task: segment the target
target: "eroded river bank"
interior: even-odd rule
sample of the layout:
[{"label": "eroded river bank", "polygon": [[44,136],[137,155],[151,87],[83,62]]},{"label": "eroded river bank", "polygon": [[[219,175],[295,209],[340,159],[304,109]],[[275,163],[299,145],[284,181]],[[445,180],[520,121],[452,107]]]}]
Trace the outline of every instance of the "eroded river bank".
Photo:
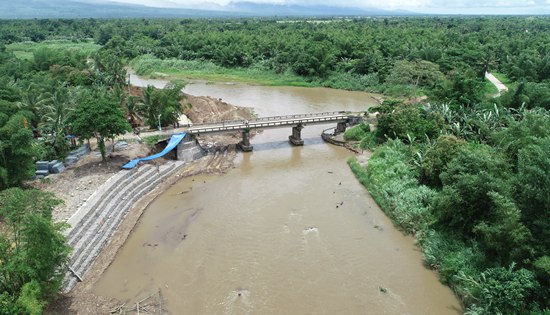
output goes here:
[{"label": "eroded river bank", "polygon": [[[321,130],[328,126],[306,126],[302,132],[305,143],[304,147],[292,147],[287,141],[290,129],[267,130],[253,138],[254,152],[236,155],[235,168],[223,176],[201,175],[182,179],[151,203],[116,258],[93,289],[96,294],[133,302],[161,288],[166,308],[171,314],[246,314],[461,314],[460,304],[450,290],[438,282],[437,275],[422,265],[422,256],[413,239],[396,230],[363,187],[357,181],[344,161],[352,154],[345,149],[324,143],[320,137]],[[306,113],[341,110],[360,111],[375,103],[370,94],[317,88],[269,87],[220,84],[190,84],[185,91],[190,94],[212,96],[236,105],[253,107],[258,116]]]}]

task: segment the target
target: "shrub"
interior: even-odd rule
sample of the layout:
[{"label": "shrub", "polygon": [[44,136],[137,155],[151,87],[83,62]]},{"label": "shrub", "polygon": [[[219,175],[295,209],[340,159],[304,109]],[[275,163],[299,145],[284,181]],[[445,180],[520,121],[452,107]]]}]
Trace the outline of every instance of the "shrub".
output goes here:
[{"label": "shrub", "polygon": [[497,268],[489,268],[476,277],[472,277],[463,275],[460,278],[467,290],[466,298],[473,302],[466,314],[494,314],[511,315],[521,313],[527,313],[526,298],[530,296],[539,286],[534,277],[531,271],[524,269],[514,270],[515,264],[511,264],[508,268],[499,267]]},{"label": "shrub", "polygon": [[355,141],[360,141],[370,132],[370,128],[368,124],[366,124],[362,123],[347,130],[344,134],[344,139],[350,141],[348,140]]}]

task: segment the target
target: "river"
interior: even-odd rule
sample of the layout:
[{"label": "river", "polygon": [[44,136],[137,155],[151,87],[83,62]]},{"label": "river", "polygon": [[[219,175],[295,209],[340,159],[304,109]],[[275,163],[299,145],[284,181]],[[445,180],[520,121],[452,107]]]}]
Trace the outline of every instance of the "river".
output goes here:
[{"label": "river", "polygon": [[[304,147],[293,147],[288,142],[290,128],[267,130],[253,137],[254,152],[237,154],[234,168],[224,176],[202,175],[183,179],[162,194],[149,206],[127,241],[93,290],[98,294],[132,302],[161,288],[166,309],[173,314],[461,314],[460,304],[450,289],[439,282],[436,274],[423,266],[421,252],[414,244],[414,239],[397,231],[347,166],[346,161],[352,154],[345,149],[324,143],[320,137],[320,131],[328,126],[306,126],[302,132]],[[342,110],[359,111],[373,105],[374,101],[369,94],[320,88],[268,87],[241,85],[196,83],[188,85],[185,90],[188,94],[213,96],[236,105],[253,107],[258,116]],[[151,83],[134,78],[133,84]]]}]

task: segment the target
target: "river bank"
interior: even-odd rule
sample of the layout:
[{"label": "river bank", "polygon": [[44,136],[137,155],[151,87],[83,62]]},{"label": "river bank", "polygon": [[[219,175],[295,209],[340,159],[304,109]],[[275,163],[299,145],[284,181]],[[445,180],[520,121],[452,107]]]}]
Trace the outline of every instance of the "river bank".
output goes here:
[{"label": "river bank", "polygon": [[[133,204],[119,225],[107,233],[115,233],[109,237],[107,245],[101,251],[89,270],[83,275],[84,281],[79,283],[75,289],[63,295],[49,307],[47,313],[54,314],[70,314],[74,312],[88,314],[108,314],[116,304],[116,300],[96,296],[91,290],[94,284],[111,262],[119,249],[124,243],[147,206],[157,196],[183,177],[191,176],[202,173],[215,174],[222,174],[233,167],[233,162],[235,155],[234,137],[230,135],[209,137],[204,139],[214,146],[222,148],[225,154],[219,154],[210,155],[181,167],[177,171],[172,173],[150,192]],[[120,170],[121,165],[134,158],[148,155],[152,148],[145,144],[137,141],[133,135],[126,135],[119,138],[116,142],[123,141],[125,145],[110,153],[110,158],[106,161],[102,161],[95,142],[91,141],[91,153],[80,159],[76,164],[69,167],[63,173],[51,175],[45,180],[29,182],[30,186],[52,192],[65,202],[53,210],[53,219],[57,221],[66,221],[71,217],[91,199],[98,188],[108,182],[120,172],[128,172]],[[252,114],[250,109],[235,106],[214,98],[188,95],[184,101],[192,106],[187,109],[187,114],[200,122],[225,119],[227,117],[236,117],[242,119],[252,119]],[[155,160],[154,164],[163,165],[170,165],[171,161],[162,158]],[[103,197],[95,195],[95,199]],[[104,189],[108,191],[117,188]]]},{"label": "river bank", "polygon": [[[423,267],[421,254],[410,237],[403,236],[377,206],[367,192],[355,179],[345,162],[353,154],[344,148],[326,144],[319,135],[328,126],[307,126],[301,131],[305,146],[295,147],[288,143],[290,128],[265,130],[252,141],[254,151],[236,155],[235,166],[224,176],[201,175],[184,178],[160,195],[150,204],[124,245],[93,289],[94,294],[118,298],[121,304],[131,305],[161,288],[164,305],[169,312],[210,313],[339,313],[344,306],[348,313],[372,312],[394,314],[458,314],[460,307],[450,290],[439,283],[434,273]],[[323,111],[360,111],[377,104],[369,94],[319,88],[271,87],[219,84],[189,84],[184,91],[189,94],[204,95],[252,108],[259,117],[296,113],[313,113]]]},{"label": "river bank", "polygon": [[[195,170],[211,167],[212,173],[219,174],[220,169],[228,171],[226,176],[214,176],[193,172],[176,174],[175,181],[168,180],[154,193],[147,196],[143,204],[136,204],[94,264],[86,280],[50,307],[50,314],[103,314],[122,304],[131,305],[160,288],[167,311],[175,313],[183,309],[191,313],[292,312],[338,313],[345,304],[348,313],[361,313],[367,310],[392,314],[458,314],[460,307],[452,293],[438,282],[435,274],[422,266],[422,258],[412,239],[398,232],[365,190],[354,178],[345,161],[351,154],[347,149],[325,144],[321,138],[322,126],[306,126],[303,131],[304,147],[293,147],[288,144],[288,129],[267,130],[253,139],[254,151],[229,157],[233,163],[227,164],[225,154],[196,163]],[[357,111],[377,103],[371,94],[318,88],[270,87],[218,84],[189,84],[183,92],[193,95],[210,95],[210,99],[253,108],[258,116],[340,110]],[[156,84],[162,87],[164,82],[142,80],[139,84]]]}]

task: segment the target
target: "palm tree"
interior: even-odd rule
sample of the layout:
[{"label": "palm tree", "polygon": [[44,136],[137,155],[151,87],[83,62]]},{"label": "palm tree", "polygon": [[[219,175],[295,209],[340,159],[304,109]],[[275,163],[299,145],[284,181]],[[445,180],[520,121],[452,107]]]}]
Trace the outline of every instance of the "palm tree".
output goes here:
[{"label": "palm tree", "polygon": [[126,71],[123,64],[120,59],[116,56],[105,53],[97,53],[88,59],[88,62],[90,69],[94,74],[98,81],[102,83],[110,89],[121,88],[127,84],[126,79]]},{"label": "palm tree", "polygon": [[138,127],[141,123],[143,119],[140,115],[143,109],[143,104],[139,98],[135,96],[128,96],[126,103],[126,115],[128,122],[132,125],[132,129]]},{"label": "palm tree", "polygon": [[35,83],[31,83],[28,87],[20,92],[21,100],[17,104],[18,109],[23,110],[27,110],[33,114],[33,118],[31,121],[31,125],[33,132],[36,136],[38,132],[38,126],[40,122],[40,113],[44,106],[48,101],[48,97]]},{"label": "palm tree", "polygon": [[44,133],[48,142],[52,144],[57,154],[62,155],[66,153],[68,147],[66,143],[65,138],[69,130],[69,118],[70,114],[74,109],[74,105],[69,98],[67,89],[64,87],[58,87],[53,93],[49,93],[48,97],[45,100],[45,104],[43,108],[40,126]]}]

